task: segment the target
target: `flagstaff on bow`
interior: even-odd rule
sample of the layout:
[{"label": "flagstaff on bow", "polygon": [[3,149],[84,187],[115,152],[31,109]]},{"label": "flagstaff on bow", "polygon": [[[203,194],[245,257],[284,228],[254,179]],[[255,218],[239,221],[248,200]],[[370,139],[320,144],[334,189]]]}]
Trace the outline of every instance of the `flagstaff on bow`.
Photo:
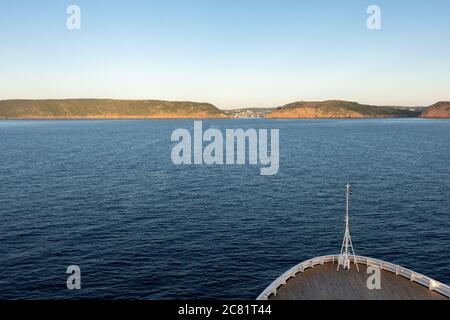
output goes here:
[{"label": "flagstaff on bow", "polygon": [[345,225],[345,229],[344,238],[342,243],[341,252],[338,259],[338,265],[337,270],[339,271],[340,266],[342,266],[344,270],[350,270],[351,256],[353,257],[353,261],[356,266],[357,271],[359,272],[359,268],[357,262],[350,234],[349,227],[349,195],[352,194],[352,186],[347,183],[346,190],[346,204]]}]

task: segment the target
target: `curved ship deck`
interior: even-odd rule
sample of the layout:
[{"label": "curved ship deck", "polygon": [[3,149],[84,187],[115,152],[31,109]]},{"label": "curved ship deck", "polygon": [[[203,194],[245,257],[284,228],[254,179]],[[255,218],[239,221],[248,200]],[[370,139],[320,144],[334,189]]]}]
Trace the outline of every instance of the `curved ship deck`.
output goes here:
[{"label": "curved ship deck", "polygon": [[[371,258],[357,256],[356,260],[359,266],[359,273],[356,269],[356,265],[352,265],[351,270],[342,270],[337,272],[338,256],[332,255],[311,259],[296,266],[281,276],[274,282],[259,296],[257,300],[376,300],[448,300],[450,296],[450,287],[425,276],[394,264]],[[370,275],[366,273],[368,266],[377,266],[381,271],[381,290],[368,290],[367,281]]]}]

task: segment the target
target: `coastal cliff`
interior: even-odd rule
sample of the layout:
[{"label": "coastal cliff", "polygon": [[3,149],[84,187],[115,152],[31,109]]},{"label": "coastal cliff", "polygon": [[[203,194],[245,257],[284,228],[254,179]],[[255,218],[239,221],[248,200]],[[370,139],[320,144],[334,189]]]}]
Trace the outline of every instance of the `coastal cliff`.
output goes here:
[{"label": "coastal cliff", "polygon": [[450,118],[450,102],[448,101],[443,101],[435,104],[427,108],[420,116],[422,118]]},{"label": "coastal cliff", "polygon": [[0,118],[13,119],[194,119],[223,118],[227,117],[224,113],[213,105],[208,103],[184,102],[178,102],[154,100],[122,100],[100,99],[69,99],[65,100],[8,100],[0,101]]},{"label": "coastal cliff", "polygon": [[316,102],[295,102],[276,109],[266,115],[266,118],[279,119],[294,119],[329,118],[385,118],[408,117],[415,117],[419,116],[420,112],[397,107],[383,107],[367,105],[362,105],[358,103],[338,100],[328,100],[330,101]]}]

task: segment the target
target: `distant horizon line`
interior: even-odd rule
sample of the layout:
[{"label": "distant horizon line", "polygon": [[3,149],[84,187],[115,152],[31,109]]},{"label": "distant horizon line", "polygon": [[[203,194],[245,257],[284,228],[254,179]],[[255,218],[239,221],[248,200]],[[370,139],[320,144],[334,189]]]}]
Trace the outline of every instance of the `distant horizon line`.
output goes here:
[{"label": "distant horizon line", "polygon": [[362,103],[358,101],[339,99],[308,100],[293,100],[290,102],[276,106],[254,107],[249,106],[235,107],[230,107],[226,108],[220,107],[215,104],[211,102],[203,101],[198,101],[186,99],[187,100],[170,100],[158,98],[152,99],[154,98],[131,98],[133,99],[127,98],[9,98],[7,99],[0,99],[0,102],[11,101],[45,101],[47,100],[52,101],[89,100],[97,100],[126,101],[149,101],[172,102],[182,102],[191,103],[208,104],[212,105],[220,110],[230,110],[253,109],[266,109],[282,107],[292,103],[301,102],[316,102],[337,101],[341,101],[357,103],[361,105],[366,105],[380,107],[391,107],[414,108],[425,108],[433,105],[439,102],[450,101],[450,100],[438,100],[433,103],[426,105],[411,105],[389,104],[382,104]]}]

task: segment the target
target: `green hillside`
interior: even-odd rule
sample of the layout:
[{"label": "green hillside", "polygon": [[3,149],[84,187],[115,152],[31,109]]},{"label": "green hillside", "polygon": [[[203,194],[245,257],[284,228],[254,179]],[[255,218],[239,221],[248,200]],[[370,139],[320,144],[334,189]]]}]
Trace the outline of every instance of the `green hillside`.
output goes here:
[{"label": "green hillside", "polygon": [[364,105],[354,102],[335,100],[328,100],[330,101],[316,102],[295,102],[276,109],[272,112],[268,114],[267,118],[367,118],[402,117],[417,117],[420,113],[420,111],[411,111],[411,110],[399,107],[386,107],[380,106]]},{"label": "green hillside", "polygon": [[422,113],[420,117],[423,118],[450,118],[450,101],[443,101],[436,103],[429,107]]},{"label": "green hillside", "polygon": [[67,100],[6,100],[0,101],[0,118],[108,118],[176,118],[203,117],[208,118],[223,117],[223,112],[211,104],[206,103],[184,102],[176,102],[153,100],[120,100],[98,99],[69,99]]}]

